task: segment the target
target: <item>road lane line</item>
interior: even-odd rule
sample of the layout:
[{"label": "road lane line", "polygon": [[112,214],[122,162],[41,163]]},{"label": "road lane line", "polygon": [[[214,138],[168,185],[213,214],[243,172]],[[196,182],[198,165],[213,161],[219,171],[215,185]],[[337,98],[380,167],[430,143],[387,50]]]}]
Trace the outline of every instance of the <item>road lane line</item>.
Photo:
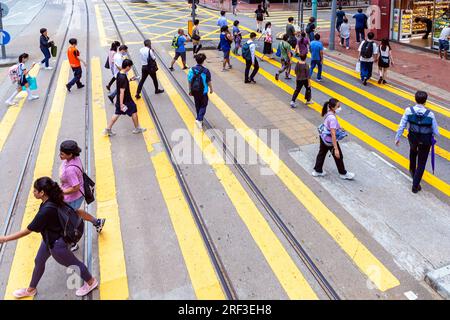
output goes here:
[{"label": "road lane line", "polygon": [[[403,90],[395,87],[389,84],[385,85],[380,85],[374,80],[369,80],[370,83],[377,87],[390,92],[411,101],[415,102],[415,98],[414,95]],[[324,59],[324,65],[332,68],[342,72],[360,80],[360,75],[354,70],[339,64],[331,61],[328,59]],[[450,117],[450,111],[447,107],[441,106],[435,103],[428,101],[426,106],[431,110],[437,112],[447,117]],[[257,32],[240,24],[240,28],[246,31],[251,32]],[[232,24],[233,23],[232,19],[227,21]],[[310,55],[308,52],[308,58]]]},{"label": "road lane line", "polygon": [[[329,78],[332,81],[344,87],[357,93],[366,98],[375,102],[380,105],[397,113],[403,116],[404,109],[386,100],[360,88],[356,86],[342,80],[326,72],[322,72],[322,74],[325,78]],[[450,131],[446,130],[447,129],[440,127],[440,135],[448,139],[450,138]],[[443,155],[448,160],[450,160],[450,155],[445,149]],[[363,108],[360,112],[365,112],[369,109]],[[394,131],[396,131],[398,124],[393,123],[395,128]],[[291,59],[295,62],[298,62],[298,59],[295,58]],[[323,87],[323,85],[319,85],[319,87]]]},{"label": "road lane line", "polygon": [[[350,133],[359,139],[383,154],[401,166],[408,170],[409,170],[409,160],[392,149],[388,147],[366,133],[338,116],[340,124],[344,128]],[[422,179],[438,190],[448,196],[450,196],[450,186],[444,181],[435,176],[429,172],[425,171]],[[292,95],[294,91],[292,87],[281,81],[275,81],[273,74],[269,73],[260,66],[259,73],[269,81],[279,87],[290,95]],[[321,114],[322,106],[315,102],[308,106]],[[243,59],[232,54],[230,54],[242,63],[245,63]],[[306,100],[300,98],[297,98],[303,102]]]},{"label": "road lane line", "polygon": [[195,129],[195,118],[183,99],[178,93],[164,72],[159,72],[159,78],[175,108],[184,122],[207,161],[211,166],[224,189],[263,255],[290,299],[318,299],[316,295],[286,250],[248,194],[239,181],[227,165],[221,156],[221,152],[208,136]]},{"label": "road lane line", "polygon": [[[0,152],[2,151],[5,144],[17,119],[19,114],[21,111],[26,100],[26,92],[20,93],[19,102],[14,106],[9,106],[0,123]],[[40,65],[36,64],[30,71],[30,76],[37,77],[40,69]],[[16,90],[16,86],[14,84],[14,90]],[[15,98],[18,99],[18,97]]]},{"label": "road lane line", "polygon": [[[180,186],[175,172],[166,153],[163,151],[155,152],[153,145],[161,143],[154,124],[144,100],[140,99],[136,101],[138,111],[138,115],[141,125],[148,129],[143,134],[147,149],[155,171],[155,174],[169,214],[192,284],[197,299],[218,300],[223,300],[226,298],[202,238]],[[137,81],[130,81],[130,91],[135,92],[137,88]],[[133,77],[133,72],[129,72],[129,76]]]},{"label": "road lane line", "polygon": [[91,59],[92,89],[92,112],[94,157],[96,188],[96,216],[106,218],[107,222],[106,228],[98,235],[98,255],[100,278],[99,292],[101,300],[121,300],[128,299],[129,295],[128,283],[122,237],[121,232],[119,210],[116,195],[116,184],[112,158],[111,145],[110,141],[108,137],[103,136],[102,132],[107,125],[107,116],[105,107],[102,78],[102,72],[100,60],[97,56]]},{"label": "road lane line", "polygon": [[107,38],[105,32],[103,19],[102,15],[100,11],[100,8],[98,4],[95,4],[95,10],[96,18],[98,33],[98,37],[100,41],[100,45],[101,47],[105,47],[108,45],[106,40]]},{"label": "road lane line", "polygon": [[[67,92],[65,85],[69,76],[69,64],[67,60],[64,60],[60,69],[55,91],[45,128],[42,134],[42,138],[40,143],[33,175],[33,179],[32,184],[37,179],[44,176],[52,177],[52,174],[58,135],[61,124]],[[13,260],[5,293],[4,299],[7,300],[15,299],[12,293],[15,289],[28,287],[34,267],[34,259],[42,240],[41,234],[36,233],[32,233],[28,236],[18,240]],[[24,214],[22,220],[21,229],[25,229],[33,219],[39,209],[41,201],[36,199],[33,194],[33,185],[31,185],[28,196]]]}]

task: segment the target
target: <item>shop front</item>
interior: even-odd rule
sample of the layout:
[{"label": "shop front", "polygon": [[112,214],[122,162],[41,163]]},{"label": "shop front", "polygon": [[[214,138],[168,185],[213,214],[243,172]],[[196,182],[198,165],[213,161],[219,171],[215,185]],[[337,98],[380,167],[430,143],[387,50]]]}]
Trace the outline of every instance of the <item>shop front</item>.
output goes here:
[{"label": "shop front", "polygon": [[412,45],[424,48],[437,50],[439,45],[438,40],[441,31],[445,26],[450,24],[450,0],[392,0],[391,25],[391,39],[397,41],[411,44]]}]

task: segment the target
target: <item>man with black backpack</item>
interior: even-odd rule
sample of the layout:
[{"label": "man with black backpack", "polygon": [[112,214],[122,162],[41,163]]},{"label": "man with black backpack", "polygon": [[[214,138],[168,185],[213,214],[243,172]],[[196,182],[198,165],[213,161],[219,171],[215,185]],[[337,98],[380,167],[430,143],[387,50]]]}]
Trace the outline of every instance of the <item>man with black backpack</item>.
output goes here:
[{"label": "man with black backpack", "polygon": [[406,108],[401,120],[395,139],[395,143],[398,147],[403,132],[407,125],[409,126],[408,131],[408,139],[410,146],[410,163],[409,170],[413,179],[412,192],[416,193],[421,190],[420,182],[424,172],[429,152],[432,146],[435,142],[434,137],[440,134],[439,133],[437,122],[433,113],[424,106],[428,97],[427,93],[423,91],[416,91],[415,98],[417,104],[413,107]]},{"label": "man with black backpack", "polygon": [[152,78],[155,90],[155,94],[163,93],[164,91],[163,89],[159,89],[157,77],[156,73],[158,69],[156,61],[156,57],[151,46],[151,42],[148,38],[144,42],[144,47],[140,49],[140,55],[142,67],[142,76],[138,85],[138,87],[135,96],[137,100],[141,98],[140,94],[142,90],[144,83],[148,76]]},{"label": "man with black backpack", "polygon": [[195,56],[195,58],[197,65],[191,68],[188,73],[189,91],[189,95],[193,96],[197,113],[196,118],[196,123],[199,128],[202,128],[202,124],[208,103],[208,87],[211,95],[213,91],[211,79],[211,73],[203,64],[207,57],[202,53],[200,53]]},{"label": "man with black backpack", "polygon": [[378,45],[374,41],[374,32],[369,32],[367,36],[369,40],[363,40],[358,50],[359,52],[360,70],[360,74],[362,83],[366,86],[368,80],[372,77],[373,63],[377,61],[378,53]]}]

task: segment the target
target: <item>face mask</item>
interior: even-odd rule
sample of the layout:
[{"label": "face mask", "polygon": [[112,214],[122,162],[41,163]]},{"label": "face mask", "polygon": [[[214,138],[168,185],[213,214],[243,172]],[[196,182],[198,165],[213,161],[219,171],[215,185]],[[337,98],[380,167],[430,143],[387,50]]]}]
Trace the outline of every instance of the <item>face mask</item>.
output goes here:
[{"label": "face mask", "polygon": [[342,107],[340,107],[335,110],[336,113],[340,113],[342,111]]}]

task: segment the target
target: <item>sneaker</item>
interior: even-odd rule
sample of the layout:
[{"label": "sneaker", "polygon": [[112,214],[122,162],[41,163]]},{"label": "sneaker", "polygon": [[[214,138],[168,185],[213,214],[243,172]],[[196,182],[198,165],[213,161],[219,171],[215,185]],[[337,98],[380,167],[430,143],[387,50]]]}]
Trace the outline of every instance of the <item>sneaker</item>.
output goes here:
[{"label": "sneaker", "polygon": [[81,89],[85,87],[85,85],[84,84],[80,84],[82,85],[76,87],[79,89]]},{"label": "sneaker", "polygon": [[116,134],[114,132],[113,133],[111,129],[104,129],[103,134],[103,135],[111,137],[111,136],[115,136]]},{"label": "sneaker", "polygon": [[74,252],[78,250],[79,248],[78,244],[73,244],[70,248],[71,251]]},{"label": "sneaker", "polygon": [[312,176],[317,177],[322,177],[326,175],[326,172],[325,171],[321,172],[318,172],[314,170],[312,173]]},{"label": "sneaker", "polygon": [[67,85],[66,83],[66,87],[69,93],[70,91],[71,93],[71,88],[68,83]]},{"label": "sneaker", "polygon": [[169,68],[170,71],[174,71],[174,68],[172,67]]},{"label": "sneaker", "polygon": [[164,92],[164,89],[159,89],[155,91],[155,94],[159,94]]},{"label": "sneaker", "polygon": [[364,79],[363,81],[363,85],[366,86],[367,86],[367,79]]},{"label": "sneaker", "polygon": [[422,190],[421,186],[420,185],[416,188],[413,187],[412,190],[413,193],[417,193]]},{"label": "sneaker", "polygon": [[200,129],[202,129],[203,123],[202,121],[196,120],[195,121],[196,126]]},{"label": "sneaker", "polygon": [[381,76],[378,81],[378,84],[381,84],[383,80],[383,79]]},{"label": "sneaker", "polygon": [[321,82],[322,81],[321,77],[320,80],[318,77],[316,80],[317,82]]},{"label": "sneaker", "polygon": [[139,134],[144,132],[148,129],[139,127],[134,129],[133,129],[132,133],[135,134]]},{"label": "sneaker", "polygon": [[23,288],[16,290],[13,292],[13,296],[18,299],[24,298],[27,297],[32,297],[36,295],[37,291],[36,289],[30,292],[29,293],[28,288]]},{"label": "sneaker", "polygon": [[93,281],[92,285],[88,285],[88,284],[86,281],[83,286],[76,291],[76,295],[80,297],[84,296],[88,294],[97,287],[99,283],[98,283],[97,279],[94,279],[94,283]]},{"label": "sneaker", "polygon": [[102,230],[105,223],[106,219],[102,218],[103,219],[97,219],[96,224],[94,225],[96,229],[97,233],[100,233]]},{"label": "sneaker", "polygon": [[29,101],[33,101],[34,100],[39,99],[39,96],[35,95],[30,95],[28,98]]},{"label": "sneaker", "polygon": [[114,97],[109,95],[108,94],[108,98],[113,105],[114,103]]},{"label": "sneaker", "polygon": [[383,84],[387,84],[387,82],[384,78],[383,80]]},{"label": "sneaker", "polygon": [[141,95],[135,95],[136,100],[137,99],[140,99],[141,97]]},{"label": "sneaker", "polygon": [[232,69],[232,65],[229,65],[228,69]]},{"label": "sneaker", "polygon": [[305,103],[306,105],[310,105],[314,103],[311,101],[306,101]]},{"label": "sneaker", "polygon": [[279,74],[277,72],[275,75],[275,78],[278,82],[279,78]]},{"label": "sneaker", "polygon": [[351,47],[346,47],[346,50],[349,50],[350,48]]},{"label": "sneaker", "polygon": [[187,66],[186,66],[182,68],[182,70],[186,70],[190,68]]},{"label": "sneaker", "polygon": [[110,87],[111,86],[107,85],[106,86],[107,91],[110,91]]},{"label": "sneaker", "polygon": [[296,108],[296,105],[294,101],[291,101],[290,104],[291,108]]},{"label": "sneaker", "polygon": [[224,68],[220,71],[224,72],[228,71],[228,70]]},{"label": "sneaker", "polygon": [[256,81],[254,79],[250,79],[250,82],[254,84],[256,84]]},{"label": "sneaker", "polygon": [[285,77],[286,80],[290,80],[292,78],[288,76]]},{"label": "sneaker", "polygon": [[340,178],[346,180],[352,180],[354,178],[355,174],[350,172],[348,172],[344,175],[340,175]]},{"label": "sneaker", "polygon": [[245,80],[244,83],[249,84],[247,83],[251,83],[251,81],[247,80]]},{"label": "sneaker", "polygon": [[54,68],[50,66],[49,67],[45,67],[45,70],[51,70]]}]

